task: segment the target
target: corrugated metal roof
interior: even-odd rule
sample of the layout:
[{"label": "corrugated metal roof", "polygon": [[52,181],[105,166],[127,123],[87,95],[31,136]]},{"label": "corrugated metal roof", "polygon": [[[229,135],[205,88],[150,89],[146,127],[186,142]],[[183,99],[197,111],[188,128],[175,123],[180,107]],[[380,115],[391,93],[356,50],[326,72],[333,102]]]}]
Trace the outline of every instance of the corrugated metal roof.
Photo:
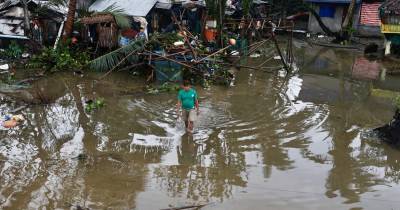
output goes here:
[{"label": "corrugated metal roof", "polygon": [[99,12],[104,10],[108,7],[112,5],[115,5],[119,9],[123,9],[126,14],[132,16],[139,16],[143,17],[147,15],[157,2],[157,0],[98,0],[90,6],[89,10],[91,11],[95,11]]},{"label": "corrugated metal roof", "polygon": [[381,9],[382,11],[387,14],[391,14],[400,15],[400,1],[398,0],[387,0],[382,4]]},{"label": "corrugated metal roof", "polygon": [[[306,2],[317,3],[327,3],[342,4],[347,4],[351,3],[352,0],[306,0]],[[361,0],[357,0],[358,5],[360,2],[361,4]]]},{"label": "corrugated metal roof", "polygon": [[1,3],[0,4],[0,10],[3,10],[9,8],[9,7],[18,5],[20,2],[19,0],[6,0],[5,2]]}]

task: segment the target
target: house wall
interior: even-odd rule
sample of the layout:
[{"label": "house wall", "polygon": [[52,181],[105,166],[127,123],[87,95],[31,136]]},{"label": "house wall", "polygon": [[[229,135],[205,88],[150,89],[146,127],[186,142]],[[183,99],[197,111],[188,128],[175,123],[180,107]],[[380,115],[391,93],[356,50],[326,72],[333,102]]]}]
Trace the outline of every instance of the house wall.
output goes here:
[{"label": "house wall", "polygon": [[[338,5],[336,5],[336,11],[335,16],[334,18],[324,17],[321,18],[322,20],[325,24],[332,32],[336,32],[340,31],[342,23],[344,8],[344,6]],[[323,31],[319,25],[319,24],[315,17],[311,14],[310,15],[308,26],[308,28],[309,32],[314,33],[323,33]],[[313,3],[312,6],[314,10],[319,14],[320,8],[319,4],[317,4]]]},{"label": "house wall", "polygon": [[359,24],[357,29],[357,33],[356,34],[360,36],[371,37],[382,37],[381,29],[380,26],[371,26],[361,25]]},{"label": "house wall", "polygon": [[[3,15],[5,16],[0,17],[0,34],[7,35],[11,35],[24,36],[23,22],[24,12],[23,14],[23,9],[20,7],[13,7],[8,11]],[[14,17],[16,18],[11,18]]]}]

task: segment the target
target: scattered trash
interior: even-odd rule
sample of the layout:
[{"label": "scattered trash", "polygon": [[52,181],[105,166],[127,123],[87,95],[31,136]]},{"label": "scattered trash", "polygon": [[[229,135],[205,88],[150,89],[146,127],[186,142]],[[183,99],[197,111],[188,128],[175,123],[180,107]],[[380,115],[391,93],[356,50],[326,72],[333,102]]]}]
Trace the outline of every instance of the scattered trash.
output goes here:
[{"label": "scattered trash", "polygon": [[257,53],[253,53],[255,54],[251,54],[250,57],[252,58],[256,58],[261,57],[261,54]]},{"label": "scattered trash", "polygon": [[25,118],[21,115],[7,115],[5,116],[4,117],[4,121],[1,123],[4,128],[13,128],[17,126],[24,121],[25,121]]},{"label": "scattered trash", "polygon": [[82,77],[84,76],[83,71],[79,70],[75,70],[77,71],[74,71],[74,75]]},{"label": "scattered trash", "polygon": [[8,64],[2,64],[4,65],[0,65],[0,70],[8,70],[10,68]]},{"label": "scattered trash", "polygon": [[153,135],[144,135],[135,133],[134,135],[133,133],[133,139],[130,146],[130,151],[133,152],[137,151],[146,153],[149,152],[156,152],[164,150],[168,150],[173,140],[173,138],[167,137],[161,137]]},{"label": "scattered trash", "polygon": [[274,59],[277,60],[281,60],[282,59],[281,56],[274,56]]},{"label": "scattered trash", "polygon": [[233,50],[230,54],[230,55],[235,56],[237,56],[241,54],[239,52],[235,50],[234,52]]},{"label": "scattered trash", "polygon": [[176,41],[178,42],[174,42],[174,46],[178,47],[179,46],[183,46],[184,44],[184,42],[182,41]]},{"label": "scattered trash", "polygon": [[179,207],[174,207],[163,209],[160,210],[176,210],[191,209],[200,209],[206,206],[206,205],[210,205],[208,204],[202,204],[198,205],[191,205]]},{"label": "scattered trash", "polygon": [[24,53],[20,56],[23,58],[29,58],[30,56],[30,54],[28,53]]},{"label": "scattered trash", "polygon": [[324,38],[326,36],[322,35],[319,35],[316,37],[320,38]]}]

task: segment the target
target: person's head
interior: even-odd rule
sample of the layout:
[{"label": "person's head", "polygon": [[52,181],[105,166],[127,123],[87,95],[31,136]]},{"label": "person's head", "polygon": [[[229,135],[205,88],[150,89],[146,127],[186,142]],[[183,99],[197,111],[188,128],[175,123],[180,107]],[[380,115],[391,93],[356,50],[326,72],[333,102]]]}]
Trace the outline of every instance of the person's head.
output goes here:
[{"label": "person's head", "polygon": [[184,80],[183,83],[183,89],[186,91],[190,90],[191,86],[190,81],[186,80]]}]

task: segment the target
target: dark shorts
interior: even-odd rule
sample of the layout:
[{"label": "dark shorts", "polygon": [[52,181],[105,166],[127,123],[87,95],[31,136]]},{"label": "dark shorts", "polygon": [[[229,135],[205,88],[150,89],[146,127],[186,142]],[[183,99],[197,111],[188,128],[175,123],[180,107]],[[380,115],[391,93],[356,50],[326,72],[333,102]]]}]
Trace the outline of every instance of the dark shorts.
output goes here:
[{"label": "dark shorts", "polygon": [[182,116],[184,121],[188,121],[192,122],[196,121],[197,117],[195,109],[189,110],[187,110],[183,109],[183,111]]}]

